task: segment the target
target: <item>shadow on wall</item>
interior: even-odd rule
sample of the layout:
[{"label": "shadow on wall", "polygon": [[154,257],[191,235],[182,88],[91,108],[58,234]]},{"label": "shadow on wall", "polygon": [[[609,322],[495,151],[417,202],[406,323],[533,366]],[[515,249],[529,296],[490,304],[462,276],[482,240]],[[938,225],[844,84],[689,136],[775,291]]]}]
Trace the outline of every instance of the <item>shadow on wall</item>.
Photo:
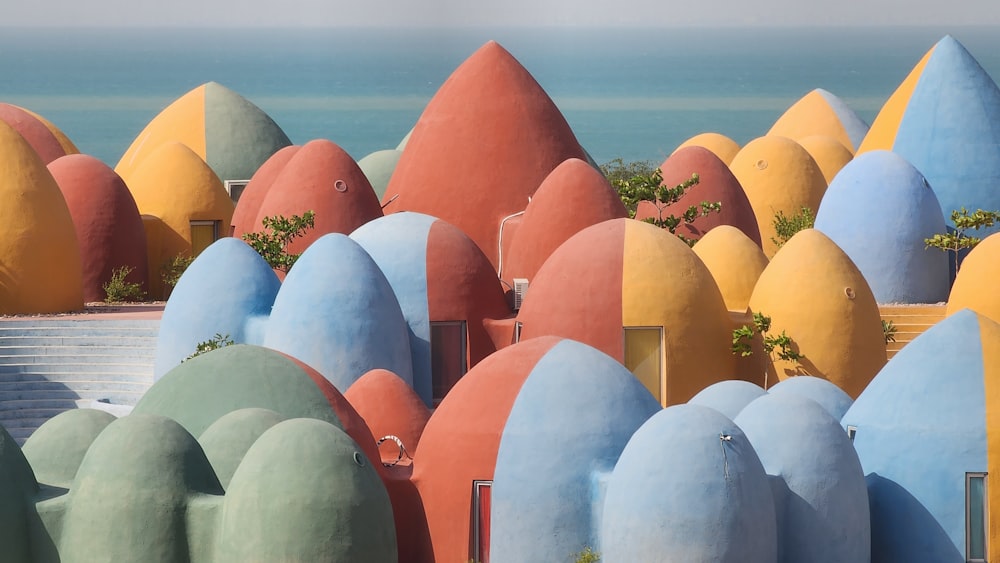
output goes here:
[{"label": "shadow on wall", "polygon": [[931,563],[964,563],[966,559],[933,515],[913,496],[896,482],[873,473],[866,476],[869,498],[872,528],[872,561],[882,562]]}]

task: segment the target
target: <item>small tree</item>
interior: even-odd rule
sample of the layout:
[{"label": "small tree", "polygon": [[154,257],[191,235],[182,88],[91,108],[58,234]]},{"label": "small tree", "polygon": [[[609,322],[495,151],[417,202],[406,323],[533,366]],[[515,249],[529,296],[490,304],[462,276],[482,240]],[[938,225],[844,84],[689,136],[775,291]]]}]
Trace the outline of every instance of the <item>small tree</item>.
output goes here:
[{"label": "small tree", "polygon": [[981,242],[982,238],[966,235],[966,231],[971,229],[977,231],[981,228],[988,228],[1000,221],[1000,212],[978,209],[970,214],[966,207],[951,211],[951,220],[955,227],[952,231],[934,235],[930,238],[925,239],[925,248],[937,248],[946,252],[952,252],[954,256],[955,273],[957,274],[959,267],[959,254],[961,250],[973,248]]},{"label": "small tree", "polygon": [[106,294],[105,303],[135,302],[145,300],[146,296],[140,283],[127,282],[126,278],[134,269],[128,266],[122,266],[113,270],[110,280],[101,286]]},{"label": "small tree", "polygon": [[797,233],[802,230],[813,228],[815,220],[813,212],[808,206],[801,206],[799,212],[789,217],[785,215],[782,211],[776,211],[772,222],[777,236],[770,239],[779,249]]},{"label": "small tree", "polygon": [[289,253],[287,247],[292,241],[304,235],[307,229],[313,228],[315,215],[313,211],[307,211],[301,216],[294,215],[288,218],[281,216],[266,217],[262,220],[263,230],[244,234],[243,238],[272,268],[287,273],[298,259],[300,254]]},{"label": "small tree", "polygon": [[[763,349],[772,365],[775,360],[797,361],[806,357],[794,348],[794,343],[784,330],[778,335],[769,334],[771,326],[771,318],[759,312],[754,312],[752,325],[745,325],[733,331],[732,352],[746,358],[753,354],[752,344],[755,335],[760,335]],[[769,372],[768,363],[764,364],[764,388],[768,388],[768,380]]]},{"label": "small tree", "polygon": [[196,345],[196,350],[190,355],[182,361],[182,363],[193,358],[217,349],[235,344],[229,334],[216,333],[213,337],[206,341],[200,342]]},{"label": "small tree", "polygon": [[193,261],[193,257],[181,253],[169,259],[163,264],[160,269],[161,280],[166,288],[171,289],[176,286],[180,278]]},{"label": "small tree", "polygon": [[[647,172],[644,166],[627,167],[618,164],[611,170],[615,173],[611,175],[605,172],[612,186],[616,190],[631,218],[635,218],[638,206],[641,201],[653,202],[657,209],[657,217],[647,218],[646,222],[668,230],[691,247],[698,239],[689,239],[676,231],[681,225],[691,223],[698,218],[721,210],[721,202],[711,202],[703,201],[699,204],[689,206],[680,216],[665,214],[668,207],[681,199],[688,191],[699,183],[700,179],[697,174],[692,174],[691,178],[673,187],[663,185],[662,171],[658,168]],[[636,171],[632,176],[625,176],[621,170]]]}]

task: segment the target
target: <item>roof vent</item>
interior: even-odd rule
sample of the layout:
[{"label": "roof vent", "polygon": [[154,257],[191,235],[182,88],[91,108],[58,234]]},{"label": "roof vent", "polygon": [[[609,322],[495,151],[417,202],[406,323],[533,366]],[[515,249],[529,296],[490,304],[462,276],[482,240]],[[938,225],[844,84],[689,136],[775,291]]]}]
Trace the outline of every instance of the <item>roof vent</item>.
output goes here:
[{"label": "roof vent", "polygon": [[522,278],[513,278],[513,308],[516,312],[520,309],[529,287],[529,280]]}]

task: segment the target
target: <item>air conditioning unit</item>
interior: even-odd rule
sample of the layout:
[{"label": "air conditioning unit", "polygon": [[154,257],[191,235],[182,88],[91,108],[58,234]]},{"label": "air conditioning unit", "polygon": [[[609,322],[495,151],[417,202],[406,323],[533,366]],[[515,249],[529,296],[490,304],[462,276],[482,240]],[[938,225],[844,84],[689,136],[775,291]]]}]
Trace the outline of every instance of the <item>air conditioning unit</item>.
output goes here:
[{"label": "air conditioning unit", "polygon": [[527,293],[529,285],[529,280],[522,278],[513,278],[513,308],[515,311],[519,310]]},{"label": "air conditioning unit", "polygon": [[239,199],[250,180],[226,180],[224,183],[224,187],[234,203],[237,203]]}]

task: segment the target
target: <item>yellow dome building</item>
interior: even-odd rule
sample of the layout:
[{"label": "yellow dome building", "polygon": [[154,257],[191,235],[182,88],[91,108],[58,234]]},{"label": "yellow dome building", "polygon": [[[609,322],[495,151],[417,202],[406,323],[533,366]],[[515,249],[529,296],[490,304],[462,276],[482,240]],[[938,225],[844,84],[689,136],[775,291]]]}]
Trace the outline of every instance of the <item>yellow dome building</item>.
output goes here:
[{"label": "yellow dome building", "polygon": [[[958,311],[968,308],[995,321],[1000,323],[1000,296],[996,289],[996,280],[1000,278],[1000,232],[987,237],[970,252],[962,262],[949,296],[946,312],[949,316]],[[949,253],[949,260],[953,260],[953,256]]]},{"label": "yellow dome building", "polygon": [[758,246],[740,230],[728,225],[720,225],[711,230],[694,245],[693,251],[702,261],[711,273],[721,292],[728,310],[733,311],[746,311],[755,286],[761,274],[767,266],[769,261]]},{"label": "yellow dome building", "polygon": [[855,399],[886,363],[886,347],[878,307],[871,289],[851,259],[825,235],[815,229],[806,229],[796,234],[773,258],[760,277],[749,302],[750,308],[771,318],[771,336],[785,331],[804,358],[797,362],[780,360],[763,362],[770,375],[768,385],[775,384],[774,373],[781,381],[791,376],[808,374],[831,381]]},{"label": "yellow dome building", "polygon": [[847,148],[852,155],[861,143],[868,131],[868,126],[838,97],[823,89],[815,89],[793,104],[774,124],[767,135],[785,136],[801,143],[804,138],[819,135],[831,137]]},{"label": "yellow dome building", "polygon": [[731,169],[745,191],[757,220],[765,255],[773,257],[778,247],[772,239],[776,237],[774,218],[779,211],[789,218],[799,213],[804,206],[810,208],[815,216],[827,186],[822,170],[806,149],[791,139],[779,136],[765,136],[754,140],[743,147],[730,164]]},{"label": "yellow dome building", "polygon": [[165,143],[147,157],[133,173],[128,185],[146,225],[150,276],[150,295],[158,296],[164,293],[159,270],[163,264],[177,255],[197,256],[205,248],[220,237],[229,235],[234,205],[217,176],[201,158],[185,145],[175,141]]},{"label": "yellow dome building", "polygon": [[4,122],[0,123],[0,230],[0,314],[31,314],[63,312],[82,309],[83,305],[81,260],[73,222],[60,189],[36,153],[22,136]]},{"label": "yellow dome building", "polygon": [[840,170],[853,159],[853,154],[848,148],[832,137],[824,135],[815,135],[801,138],[797,142],[813,157],[823,174],[825,181],[829,185]]},{"label": "yellow dome building", "polygon": [[735,156],[740,150],[738,143],[726,136],[718,133],[710,132],[699,134],[694,136],[680,144],[674,152],[683,148],[690,146],[700,146],[710,151],[726,164],[730,164]]}]

